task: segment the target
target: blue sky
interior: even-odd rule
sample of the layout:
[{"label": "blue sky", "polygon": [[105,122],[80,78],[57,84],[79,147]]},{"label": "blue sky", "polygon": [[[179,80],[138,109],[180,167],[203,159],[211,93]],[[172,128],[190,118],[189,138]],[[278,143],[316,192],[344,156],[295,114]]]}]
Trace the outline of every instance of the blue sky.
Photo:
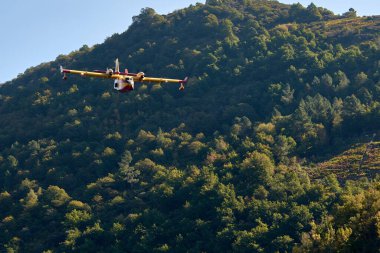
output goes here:
[{"label": "blue sky", "polygon": [[[108,37],[115,33],[120,33],[126,30],[131,23],[132,17],[139,14],[141,9],[145,7],[151,7],[161,14],[165,14],[188,6],[197,2],[205,3],[205,0],[154,0],[125,1],[119,0],[100,1],[94,0],[66,0],[62,1],[52,0],[35,0],[31,1],[19,0],[2,0],[0,11],[0,29],[2,36],[0,40],[0,83],[13,79],[20,73],[24,72],[28,67],[35,66],[41,63],[53,60],[60,54],[67,54],[85,44],[91,46],[102,42]],[[380,7],[379,0],[315,0],[314,3],[318,6],[322,6],[332,10],[336,13],[341,13],[346,11],[351,7],[357,10],[359,15],[380,15]],[[306,6],[312,1],[302,0],[297,1],[287,0],[280,0],[280,2],[287,3],[299,2]]]}]

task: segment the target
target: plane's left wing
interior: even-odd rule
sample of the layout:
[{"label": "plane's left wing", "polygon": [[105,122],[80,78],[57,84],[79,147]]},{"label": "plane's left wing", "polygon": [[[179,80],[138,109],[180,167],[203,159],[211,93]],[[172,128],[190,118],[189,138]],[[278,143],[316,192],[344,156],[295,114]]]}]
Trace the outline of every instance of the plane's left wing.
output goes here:
[{"label": "plane's left wing", "polygon": [[83,76],[93,77],[100,78],[114,79],[118,79],[120,78],[120,74],[115,74],[112,72],[106,73],[108,72],[103,73],[99,72],[86,71],[76,70],[64,69],[61,65],[60,70],[63,75],[64,75],[64,79],[67,79],[66,74],[75,74]]}]

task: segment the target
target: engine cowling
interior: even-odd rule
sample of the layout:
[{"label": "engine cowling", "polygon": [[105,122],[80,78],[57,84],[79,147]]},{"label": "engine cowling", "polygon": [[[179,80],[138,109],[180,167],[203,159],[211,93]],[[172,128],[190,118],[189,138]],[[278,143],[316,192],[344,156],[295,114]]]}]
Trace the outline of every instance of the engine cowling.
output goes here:
[{"label": "engine cowling", "polygon": [[138,72],[136,76],[141,82],[142,80],[145,76],[145,73],[144,72],[140,72],[139,73]]},{"label": "engine cowling", "polygon": [[106,75],[107,73],[108,75],[112,76],[114,72],[113,69],[107,69],[106,71]]}]

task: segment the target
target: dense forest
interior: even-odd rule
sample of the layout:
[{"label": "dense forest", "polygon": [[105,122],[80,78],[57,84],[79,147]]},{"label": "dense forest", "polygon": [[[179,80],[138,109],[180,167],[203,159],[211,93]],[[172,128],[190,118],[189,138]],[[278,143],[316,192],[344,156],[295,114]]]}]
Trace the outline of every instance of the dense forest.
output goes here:
[{"label": "dense forest", "polygon": [[[299,252],[379,252],[380,238],[380,16],[358,17],[352,8],[340,16],[313,4],[305,7],[299,4],[287,5],[267,0],[207,0],[205,4],[196,4],[166,15],[160,15],[150,8],[142,9],[126,32],[109,37],[101,44],[90,47],[85,46],[67,55],[60,55],[55,60],[29,69],[15,79],[0,86],[0,252]],[[59,72],[59,65],[69,68],[93,70],[112,66],[115,57],[132,72],[143,71],[148,75],[176,78],[191,77],[185,91],[180,92],[174,84],[139,84],[133,92],[122,95],[113,90],[111,81],[71,76],[64,82]]]}]

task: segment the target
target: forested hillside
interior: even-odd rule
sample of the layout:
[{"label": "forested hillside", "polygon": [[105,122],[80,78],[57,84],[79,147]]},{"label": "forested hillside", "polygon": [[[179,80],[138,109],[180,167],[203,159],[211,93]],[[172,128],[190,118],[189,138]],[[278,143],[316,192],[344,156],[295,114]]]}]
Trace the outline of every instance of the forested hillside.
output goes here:
[{"label": "forested hillside", "polygon": [[[201,4],[160,16],[151,8],[142,9],[126,32],[108,37],[104,43],[91,47],[85,46],[67,55],[61,55],[54,61],[31,68],[13,80],[0,86],[0,252],[308,252],[376,252],[380,246],[380,137],[380,16],[358,17],[352,8],[341,16],[311,3],[307,8],[299,4],[289,5],[263,0],[209,0]],[[112,66],[116,57],[132,72],[143,71],[148,75],[176,78],[191,77],[185,91],[180,92],[175,84],[138,84],[134,92],[123,94],[115,92],[110,81],[72,76],[65,82],[61,78],[58,67],[93,70]]]}]

